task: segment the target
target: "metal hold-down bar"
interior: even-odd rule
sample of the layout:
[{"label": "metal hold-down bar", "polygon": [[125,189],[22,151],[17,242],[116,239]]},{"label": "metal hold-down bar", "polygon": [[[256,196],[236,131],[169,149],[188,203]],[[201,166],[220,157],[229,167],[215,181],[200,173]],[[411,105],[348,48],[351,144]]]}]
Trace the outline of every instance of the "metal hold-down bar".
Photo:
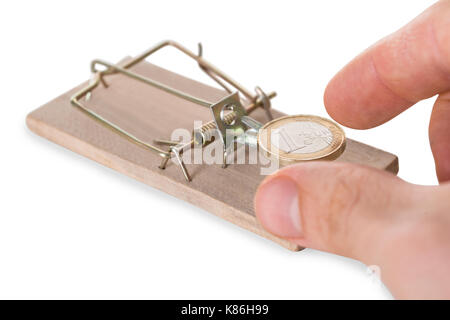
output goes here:
[{"label": "metal hold-down bar", "polygon": [[[258,87],[256,89],[256,94],[252,94],[245,88],[227,75],[205,60],[202,55],[203,51],[201,44],[199,44],[198,55],[179,44],[173,41],[164,41],[139,55],[121,66],[101,60],[93,60],[91,64],[91,70],[93,76],[89,84],[74,95],[71,99],[71,103],[91,116],[96,120],[99,121],[120,133],[133,142],[156,153],[163,158],[159,167],[164,170],[170,158],[175,157],[187,181],[191,181],[191,178],[182,159],[181,154],[186,148],[192,146],[194,139],[188,143],[181,145],[174,145],[173,141],[165,144],[170,146],[169,150],[165,150],[142,140],[96,113],[81,102],[81,99],[89,100],[90,96],[96,87],[101,83],[104,87],[108,87],[105,77],[109,75],[119,73],[157,88],[185,100],[210,108],[215,102],[206,101],[183,92],[129,70],[133,66],[144,60],[149,56],[163,48],[169,46],[173,47],[195,60],[201,69],[210,77],[229,93],[232,93],[233,88],[243,95],[250,104],[244,108],[247,114],[249,114],[260,106],[265,110],[270,121],[272,118],[270,111],[270,99],[276,96],[275,91],[267,95]],[[201,132],[205,133],[209,130],[215,130],[214,120],[207,123],[200,128]],[[235,115],[232,113],[226,115],[225,120],[232,122]],[[97,70],[98,65],[104,66],[106,70]],[[204,140],[202,145],[208,142]]]}]

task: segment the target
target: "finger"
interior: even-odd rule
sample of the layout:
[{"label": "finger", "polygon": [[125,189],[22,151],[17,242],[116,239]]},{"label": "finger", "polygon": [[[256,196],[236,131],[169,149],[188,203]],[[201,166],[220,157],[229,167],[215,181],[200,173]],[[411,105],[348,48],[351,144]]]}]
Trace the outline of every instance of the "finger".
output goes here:
[{"label": "finger", "polygon": [[362,129],[369,128],[379,125],[389,120],[420,100],[450,90],[450,0],[439,2],[431,7],[410,23],[398,31],[373,45],[342,69],[328,84],[324,97],[324,102],[328,112],[335,120],[349,127]]},{"label": "finger", "polygon": [[372,264],[377,252],[383,244],[382,240],[409,212],[420,210],[424,205],[417,200],[422,198],[422,189],[406,182],[389,173],[366,167],[342,163],[312,162],[287,167],[267,178],[260,186],[255,197],[255,209],[257,217],[264,228],[275,235],[289,239],[302,246],[330,252],[350,257]]},{"label": "finger", "polygon": [[450,298],[450,280],[448,272],[450,264],[449,235],[450,220],[448,198],[450,191],[450,185],[440,186],[420,186],[409,184],[389,173],[367,167],[335,162],[312,162],[286,167],[267,178],[260,186],[255,197],[255,211],[260,222],[269,231],[278,236],[289,239],[302,246],[318,249],[357,259],[367,264],[377,266],[384,281],[396,298]]},{"label": "finger", "polygon": [[430,121],[429,130],[429,134],[430,144],[433,154],[435,160],[437,177],[440,182],[450,181],[450,91],[440,95],[434,105]]}]

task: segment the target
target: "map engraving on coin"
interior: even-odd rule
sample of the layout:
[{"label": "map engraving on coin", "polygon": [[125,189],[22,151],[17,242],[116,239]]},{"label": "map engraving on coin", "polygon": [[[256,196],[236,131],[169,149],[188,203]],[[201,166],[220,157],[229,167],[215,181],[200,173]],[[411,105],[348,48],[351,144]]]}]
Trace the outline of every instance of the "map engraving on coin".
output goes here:
[{"label": "map engraving on coin", "polygon": [[272,121],[266,124],[262,127],[258,136],[258,146],[270,157],[275,157],[284,162],[291,163],[299,161],[336,158],[343,152],[345,145],[345,135],[342,129],[335,123],[330,120],[316,116],[304,115],[297,115],[295,116],[286,116]]}]

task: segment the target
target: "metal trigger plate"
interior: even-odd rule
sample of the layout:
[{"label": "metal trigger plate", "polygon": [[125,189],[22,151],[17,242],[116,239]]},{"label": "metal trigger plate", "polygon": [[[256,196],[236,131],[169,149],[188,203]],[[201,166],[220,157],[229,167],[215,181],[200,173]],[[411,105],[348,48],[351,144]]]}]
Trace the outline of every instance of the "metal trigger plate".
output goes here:
[{"label": "metal trigger plate", "polygon": [[238,92],[236,92],[224,98],[210,107],[221,139],[224,145],[224,148],[227,149],[229,145],[233,142],[233,138],[227,141],[227,137],[231,138],[239,136],[245,133],[245,125],[242,121],[241,118],[246,115],[246,112],[242,105],[240,101]]}]

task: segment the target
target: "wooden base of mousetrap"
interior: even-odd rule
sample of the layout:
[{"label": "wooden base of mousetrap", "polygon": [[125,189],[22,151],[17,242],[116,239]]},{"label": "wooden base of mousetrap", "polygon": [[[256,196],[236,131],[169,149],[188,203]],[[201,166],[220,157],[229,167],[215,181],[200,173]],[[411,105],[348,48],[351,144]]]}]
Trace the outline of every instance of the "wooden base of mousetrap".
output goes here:
[{"label": "wooden base of mousetrap", "polygon": [[[70,104],[70,97],[87,83],[84,83],[29,114],[27,118],[27,126],[35,133],[82,155],[176,197],[187,201],[242,227],[274,241],[291,250],[297,251],[303,248],[286,240],[278,238],[266,232],[256,220],[253,207],[253,198],[258,185],[264,178],[258,165],[229,165],[225,170],[219,165],[186,165],[192,176],[192,182],[186,182],[179,167],[171,162],[164,171],[158,168],[161,159],[158,155],[131,142]],[[85,103],[102,116],[145,141],[152,142],[154,138],[169,139],[173,130],[177,128],[192,130],[194,120],[210,121],[213,117],[209,109],[178,98],[165,92],[124,76],[117,74],[106,77],[109,88],[99,87],[93,92],[90,102]],[[143,61],[130,69],[138,73],[200,98],[210,101],[217,101],[226,95],[224,91],[216,89],[158,67]],[[344,161],[368,165],[394,173],[398,172],[398,158],[394,155],[347,138],[347,144],[344,153],[335,161]],[[264,110],[256,110],[251,116],[262,122],[266,122]],[[284,114],[273,109],[273,114],[276,118]]]}]

